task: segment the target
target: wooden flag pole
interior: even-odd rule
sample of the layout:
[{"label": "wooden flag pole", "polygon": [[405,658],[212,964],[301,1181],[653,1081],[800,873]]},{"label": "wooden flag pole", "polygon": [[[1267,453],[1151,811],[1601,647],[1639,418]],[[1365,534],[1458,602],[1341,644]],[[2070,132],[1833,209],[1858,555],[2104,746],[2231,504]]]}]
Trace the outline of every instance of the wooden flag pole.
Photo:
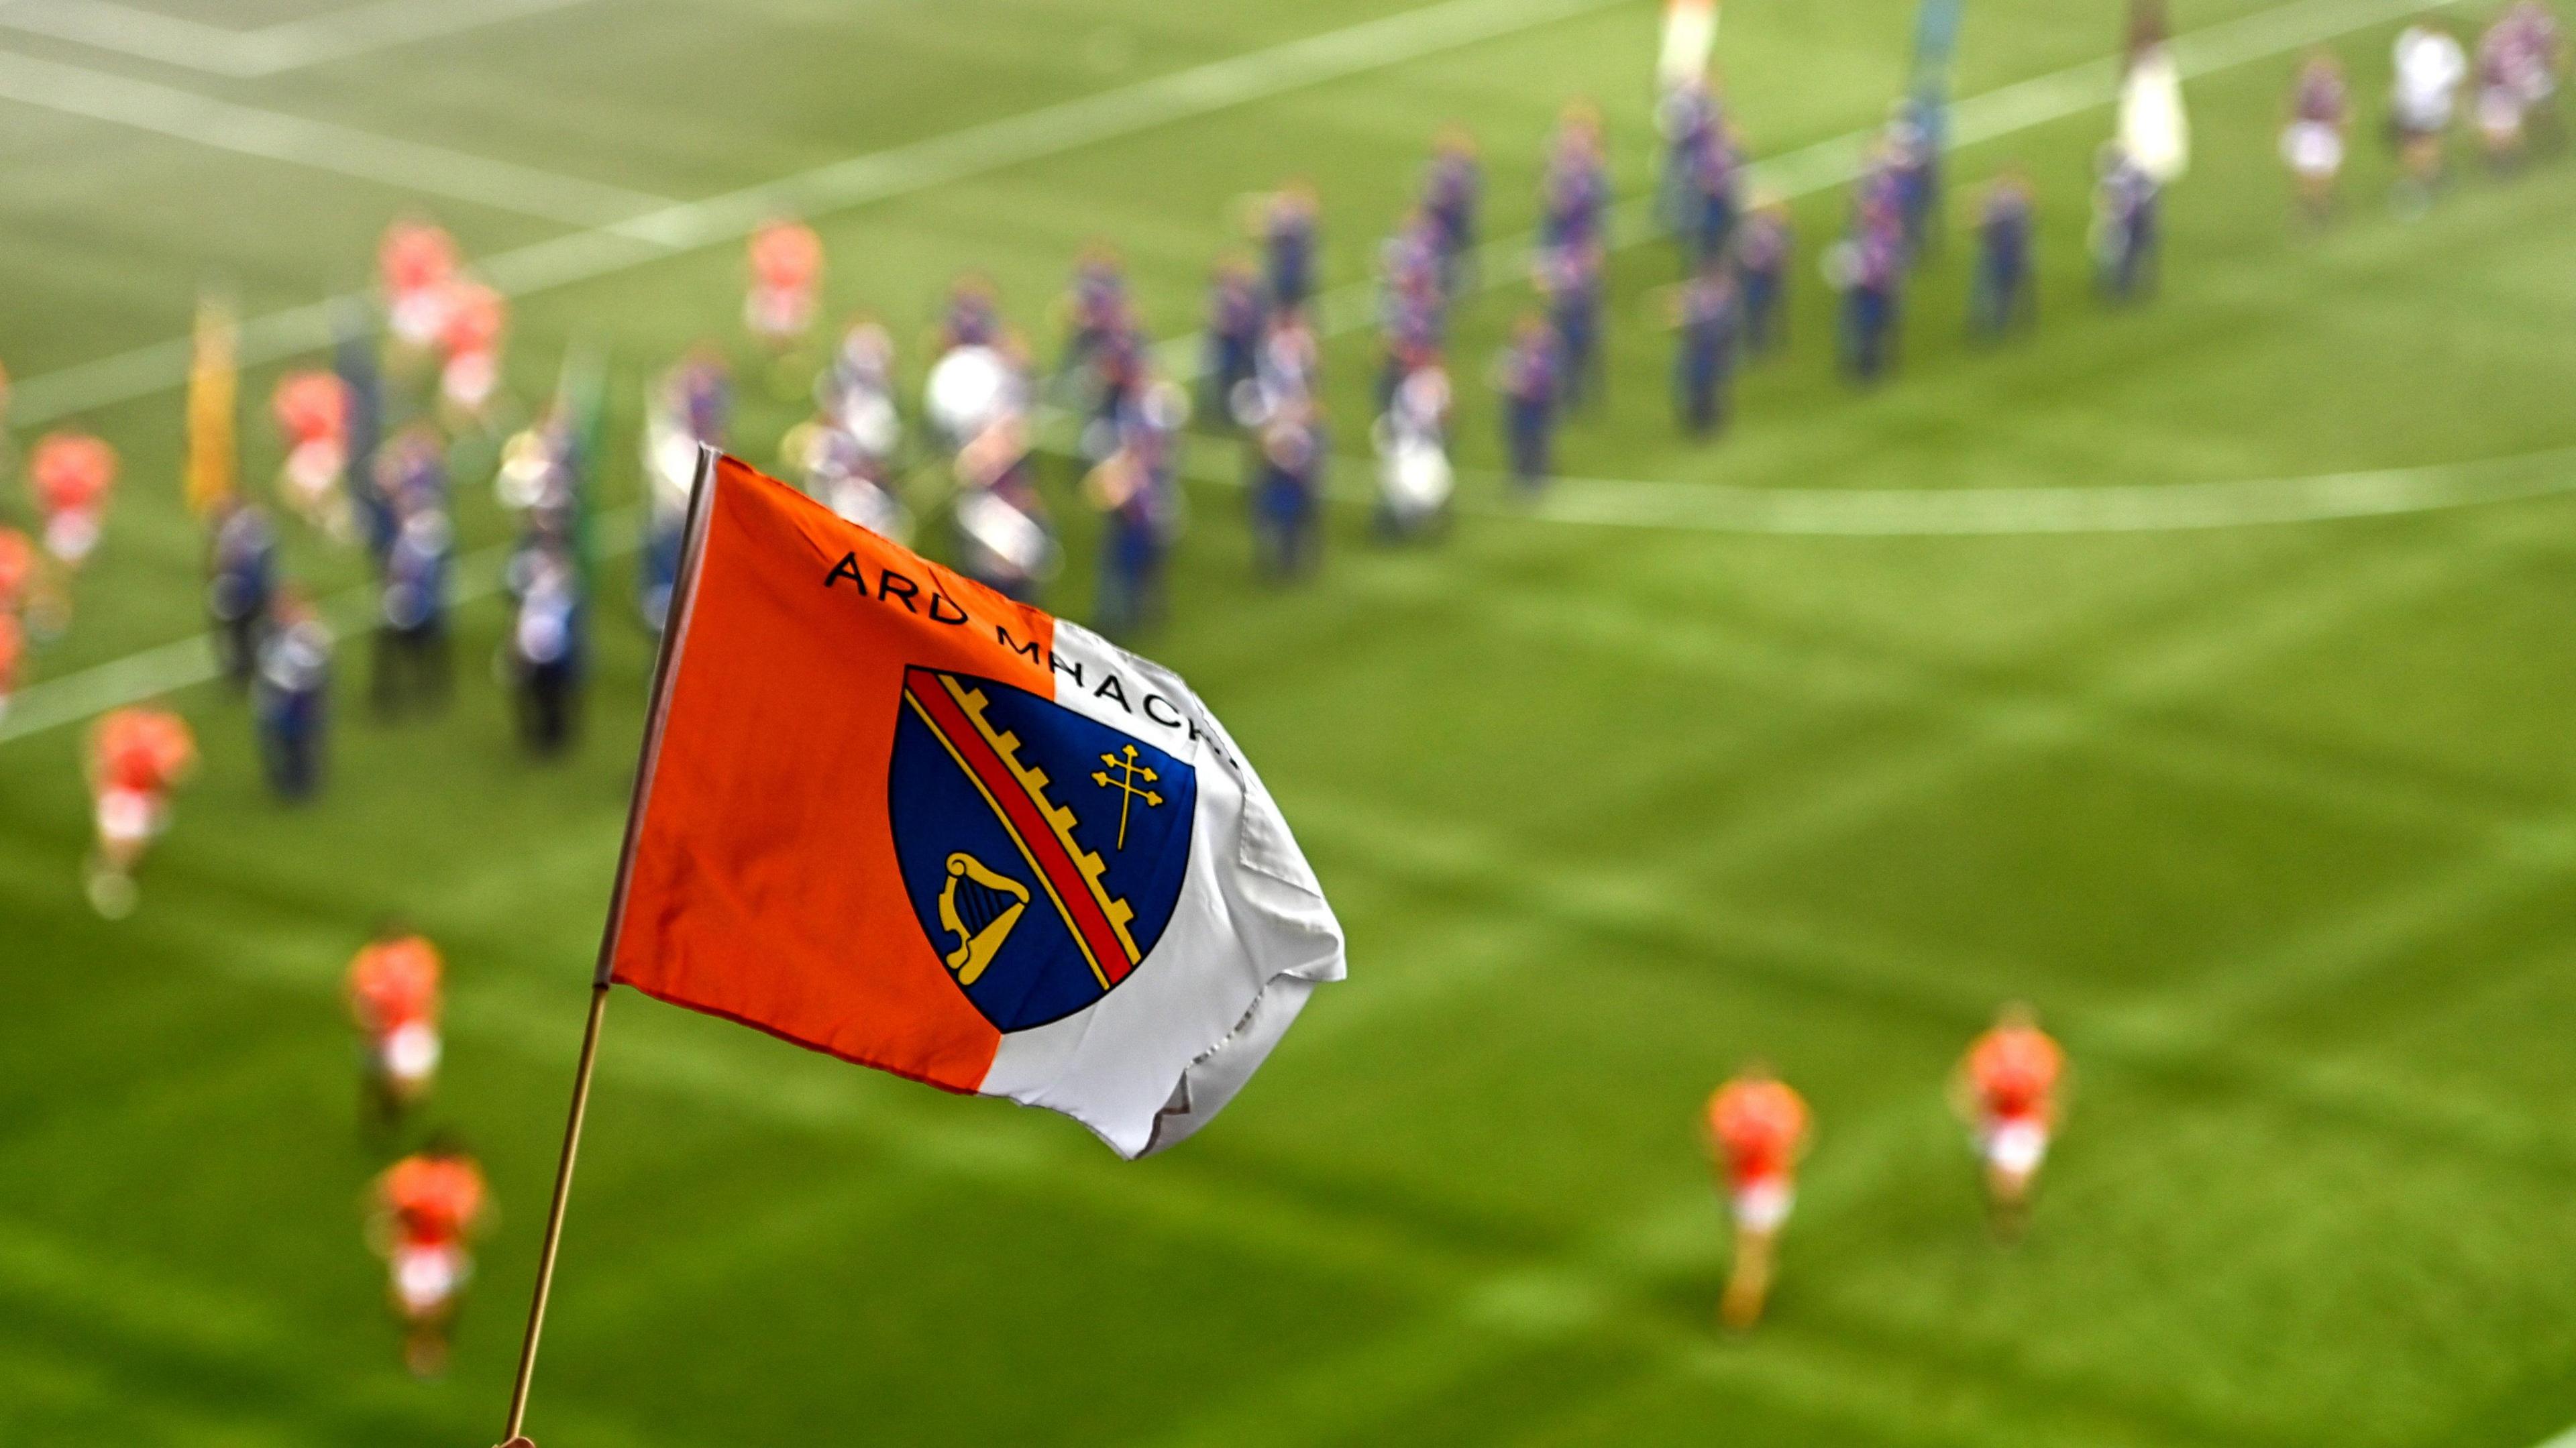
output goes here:
[{"label": "wooden flag pole", "polygon": [[503,1448],[522,1448],[521,1432],[592,1080],[604,1012],[611,988],[619,928],[634,859],[644,821],[669,702],[672,675],[688,633],[719,451],[701,444],[683,535],[683,543],[654,673],[628,825],[603,936],[567,1120],[508,1415]]},{"label": "wooden flag pole", "polygon": [[554,1268],[595,1065],[599,1037],[610,988],[604,980],[594,985],[540,1255],[530,1310],[517,1367],[504,1439],[518,1439],[522,1427]]}]

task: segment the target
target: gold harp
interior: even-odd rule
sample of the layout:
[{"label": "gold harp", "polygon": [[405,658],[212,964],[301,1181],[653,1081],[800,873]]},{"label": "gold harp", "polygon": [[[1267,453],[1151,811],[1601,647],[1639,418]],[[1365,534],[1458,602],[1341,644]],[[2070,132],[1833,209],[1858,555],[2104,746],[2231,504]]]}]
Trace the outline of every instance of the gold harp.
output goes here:
[{"label": "gold harp", "polygon": [[991,870],[970,855],[960,852],[950,854],[946,863],[947,877],[938,902],[941,925],[957,937],[957,946],[942,958],[962,986],[973,985],[999,950],[1029,902],[1028,888]]}]

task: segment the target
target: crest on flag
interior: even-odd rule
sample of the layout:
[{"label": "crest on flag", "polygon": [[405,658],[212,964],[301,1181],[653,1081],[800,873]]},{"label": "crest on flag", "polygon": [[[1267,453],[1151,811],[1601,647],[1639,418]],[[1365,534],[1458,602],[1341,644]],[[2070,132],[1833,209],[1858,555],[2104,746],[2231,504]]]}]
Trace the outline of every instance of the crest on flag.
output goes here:
[{"label": "crest on flag", "polygon": [[888,814],[904,886],[920,926],[958,989],[994,1028],[1009,1034],[1060,1020],[1096,1003],[1145,963],[1172,916],[1186,878],[1198,795],[1195,768],[1147,742],[1035,694],[970,674],[913,666],[904,672],[889,773]]}]

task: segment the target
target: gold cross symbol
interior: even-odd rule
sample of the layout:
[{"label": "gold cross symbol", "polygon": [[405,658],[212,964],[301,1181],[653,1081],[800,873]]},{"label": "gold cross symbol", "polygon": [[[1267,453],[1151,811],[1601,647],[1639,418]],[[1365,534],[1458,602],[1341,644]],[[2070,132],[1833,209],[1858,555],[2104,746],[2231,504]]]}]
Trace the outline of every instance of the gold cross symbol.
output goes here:
[{"label": "gold cross symbol", "polygon": [[1104,753],[1099,757],[1102,763],[1121,773],[1115,777],[1104,771],[1095,771],[1092,776],[1096,784],[1122,792],[1120,823],[1116,847],[1123,851],[1130,807],[1137,798],[1142,798],[1149,807],[1161,805],[1164,801],[1159,793],[1138,786],[1137,781],[1151,783],[1160,779],[1156,770],[1140,762],[1136,745],[1124,746],[1123,757]]}]

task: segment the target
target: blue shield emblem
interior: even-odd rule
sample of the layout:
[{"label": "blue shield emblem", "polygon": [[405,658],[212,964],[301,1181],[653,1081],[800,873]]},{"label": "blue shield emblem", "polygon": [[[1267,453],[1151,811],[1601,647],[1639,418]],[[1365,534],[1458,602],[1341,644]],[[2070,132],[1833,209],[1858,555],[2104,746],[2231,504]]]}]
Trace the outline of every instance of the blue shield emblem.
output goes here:
[{"label": "blue shield emblem", "polygon": [[974,676],[915,667],[906,670],[887,785],[889,819],[908,896],[927,939],[967,998],[990,1023],[1005,1033],[1045,1025],[1093,1005],[1143,963],[1168,924],[1187,873],[1196,804],[1195,769],[1146,742],[1026,691]]}]

